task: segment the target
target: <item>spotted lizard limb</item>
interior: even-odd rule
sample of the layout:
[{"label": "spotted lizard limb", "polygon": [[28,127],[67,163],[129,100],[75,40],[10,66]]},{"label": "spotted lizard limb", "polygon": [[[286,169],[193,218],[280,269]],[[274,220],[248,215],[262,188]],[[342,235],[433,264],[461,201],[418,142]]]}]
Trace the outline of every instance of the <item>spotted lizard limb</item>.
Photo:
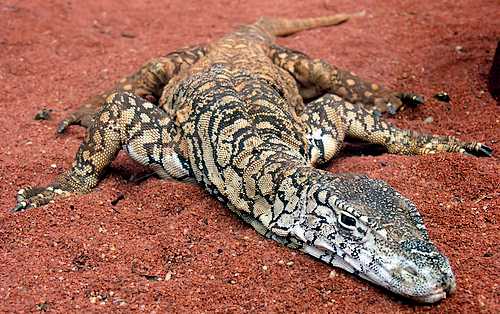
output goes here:
[{"label": "spotted lizard limb", "polygon": [[129,76],[121,79],[115,87],[107,91],[89,98],[77,109],[66,116],[59,124],[57,128],[57,133],[64,133],[67,128],[71,125],[79,125],[85,127],[89,127],[93,116],[104,104],[108,96],[117,92],[130,92],[136,95],[144,98],[152,103],[158,104],[163,88],[173,76],[184,70],[190,66],[206,53],[206,46],[195,46],[177,50],[162,57],[152,59],[139,68],[140,69]]},{"label": "spotted lizard limb", "polygon": [[338,107],[348,137],[364,141],[373,144],[379,144],[386,148],[389,153],[407,155],[424,155],[445,152],[452,152],[481,157],[484,156],[491,156],[492,150],[487,146],[481,143],[473,141],[469,142],[462,141],[452,136],[444,136],[432,134],[426,134],[407,129],[401,129],[395,126],[369,111],[362,106],[347,102],[335,95],[327,96],[333,105]]},{"label": "spotted lizard limb", "polygon": [[461,141],[454,137],[428,134],[422,134],[416,131],[397,128],[366,109],[361,105],[349,103],[337,95],[326,94],[307,105],[302,118],[310,128],[308,137],[310,142],[309,149],[310,159],[313,164],[319,164],[329,161],[340,149],[345,136],[385,147],[389,153],[408,155],[423,155],[444,152],[454,152],[477,156],[491,156],[491,149],[482,143]]},{"label": "spotted lizard limb", "polygon": [[337,95],[352,103],[361,104],[371,111],[375,110],[381,113],[387,112],[394,115],[404,104],[401,98],[406,99],[417,96],[410,93],[404,93],[392,91],[377,83],[370,82],[359,77],[349,71],[340,69],[320,59],[313,59],[301,52],[276,45],[272,45],[270,51],[270,57],[274,63],[285,69],[296,79],[299,84],[301,96],[307,101],[309,99],[314,99],[326,93],[332,93]]},{"label": "spotted lizard limb", "polygon": [[83,194],[88,193],[96,186],[104,171],[123,147],[131,158],[137,162],[152,169],[162,178],[173,178],[179,180],[188,179],[191,175],[190,167],[181,152],[179,136],[171,119],[160,109],[155,105],[133,94],[125,92],[118,92],[108,96],[104,105],[97,113],[87,132],[86,136],[77,153],[71,169],[61,175],[51,184],[46,187],[25,188],[20,190],[17,196],[17,206],[12,210],[21,211],[46,204],[54,199],[67,197],[73,194]]}]

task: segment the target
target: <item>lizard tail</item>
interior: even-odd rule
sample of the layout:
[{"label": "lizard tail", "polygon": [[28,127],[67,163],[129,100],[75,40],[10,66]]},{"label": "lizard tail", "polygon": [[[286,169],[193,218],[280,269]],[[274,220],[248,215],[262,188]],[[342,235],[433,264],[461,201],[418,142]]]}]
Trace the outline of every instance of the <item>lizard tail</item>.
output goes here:
[{"label": "lizard tail", "polygon": [[257,26],[273,36],[287,36],[304,30],[321,27],[336,25],[340,24],[355,16],[363,16],[365,12],[364,11],[353,14],[341,14],[311,18],[297,19],[274,18],[264,17],[260,18],[254,25]]}]

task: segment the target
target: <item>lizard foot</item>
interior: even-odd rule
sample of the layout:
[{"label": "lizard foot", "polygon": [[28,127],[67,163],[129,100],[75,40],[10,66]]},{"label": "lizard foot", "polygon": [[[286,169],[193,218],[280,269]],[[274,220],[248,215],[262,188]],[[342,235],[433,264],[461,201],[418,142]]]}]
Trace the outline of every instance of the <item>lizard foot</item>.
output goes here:
[{"label": "lizard foot", "polygon": [[401,100],[403,104],[411,107],[415,107],[424,103],[424,99],[423,96],[417,94],[411,93],[400,93],[395,97],[397,97]]},{"label": "lizard foot", "polygon": [[47,187],[35,187],[33,188],[29,187],[25,188],[19,190],[17,194],[17,202],[16,206],[11,210],[14,212],[21,212],[26,210],[32,208],[38,207],[46,204],[56,198],[67,196],[70,192],[63,190],[56,186],[52,185]]},{"label": "lizard foot", "polygon": [[468,156],[485,157],[492,157],[493,149],[481,143],[475,142],[460,142],[453,138],[448,138],[450,142],[440,143],[437,141],[431,141],[422,146],[418,150],[418,154],[423,155],[428,154],[432,154],[440,152],[457,152]]},{"label": "lizard foot", "polygon": [[424,103],[424,98],[418,94],[399,92],[397,93],[388,93],[386,96],[377,98],[374,102],[375,106],[371,109],[374,113],[375,111],[375,115],[380,116],[385,113],[391,116],[397,114],[398,111],[402,111],[406,107],[416,107]]},{"label": "lizard foot", "polygon": [[79,125],[88,128],[90,125],[93,117],[97,109],[91,105],[85,105],[69,114],[60,122],[57,128],[57,133],[61,134],[64,133],[67,128],[72,125]]},{"label": "lizard foot", "polygon": [[491,157],[493,152],[493,149],[488,146],[485,145],[480,143],[476,143],[475,147],[471,148],[466,147],[464,152],[465,154],[469,154],[478,157]]}]

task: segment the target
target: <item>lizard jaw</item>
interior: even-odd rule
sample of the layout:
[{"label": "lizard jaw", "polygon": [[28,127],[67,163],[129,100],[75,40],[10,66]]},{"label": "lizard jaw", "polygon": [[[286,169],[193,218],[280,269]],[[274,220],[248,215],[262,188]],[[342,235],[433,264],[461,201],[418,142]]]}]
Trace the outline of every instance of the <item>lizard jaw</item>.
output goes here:
[{"label": "lizard jaw", "polygon": [[[429,304],[438,302],[444,299],[455,291],[456,286],[455,279],[447,260],[442,260],[447,263],[437,272],[433,267],[416,269],[396,265],[403,265],[400,258],[395,258],[392,263],[387,263],[379,262],[375,264],[371,263],[364,263],[362,260],[353,258],[337,247],[335,251],[330,250],[321,240],[319,245],[306,245],[302,247],[302,251],[319,259],[335,267],[340,268],[350,273],[357,275],[363,279],[368,281],[377,286],[382,287],[394,293],[405,297],[418,303],[425,303]],[[401,277],[406,278],[401,281]]]},{"label": "lizard jaw", "polygon": [[[362,278],[372,283],[385,288],[399,295],[401,295],[418,303],[425,303],[429,304],[438,302],[455,292],[456,286],[455,278],[447,259],[441,255],[442,260],[439,269],[434,266],[422,267],[418,268],[416,267],[400,266],[407,264],[398,258],[394,258],[398,266],[383,263],[379,263],[377,267],[370,268],[365,265],[358,266],[360,270],[358,275]],[[351,265],[350,257],[344,259]]]},{"label": "lizard jaw", "polygon": [[430,304],[438,302],[453,294],[456,289],[456,283],[453,277],[449,282],[445,283],[445,286],[438,284],[433,288],[427,289],[427,293],[423,294],[412,294],[407,290],[419,290],[414,287],[411,289],[404,289],[408,291],[398,290],[394,289],[394,285],[389,281],[384,280],[379,277],[369,273],[365,274],[360,273],[359,276],[364,279],[376,285],[381,286],[396,294],[401,295],[418,303]]}]

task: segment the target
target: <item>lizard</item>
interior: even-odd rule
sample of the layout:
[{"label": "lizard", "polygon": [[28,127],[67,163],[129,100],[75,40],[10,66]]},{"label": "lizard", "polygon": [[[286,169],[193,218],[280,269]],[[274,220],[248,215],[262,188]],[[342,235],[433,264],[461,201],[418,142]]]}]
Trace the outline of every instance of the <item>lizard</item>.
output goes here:
[{"label": "lizard", "polygon": [[431,241],[416,205],[383,181],[352,173],[335,174],[317,167],[333,159],[341,151],[345,139],[355,139],[383,146],[390,154],[421,155],[448,152],[479,156],[492,156],[492,148],[477,142],[465,142],[453,137],[421,133],[396,127],[385,120],[381,113],[393,113],[402,107],[410,94],[395,91],[297,51],[275,44],[275,38],[312,28],[340,24],[353,15],[339,14],[331,16],[301,19],[261,18],[253,24],[246,25],[208,44],[184,48],[151,60],[107,92],[92,97],[59,124],[58,132],[62,133],[71,125],[78,124],[88,128],[71,167],[46,186],[20,188],[13,211],[20,212],[47,204],[61,198],[91,192],[101,179],[106,168],[123,148],[133,160],[150,168],[161,178],[196,182],[261,234],[291,248],[300,250],[333,266],[341,268],[387,290],[417,302],[434,303],[452,294],[456,287],[455,277],[448,260]]}]

